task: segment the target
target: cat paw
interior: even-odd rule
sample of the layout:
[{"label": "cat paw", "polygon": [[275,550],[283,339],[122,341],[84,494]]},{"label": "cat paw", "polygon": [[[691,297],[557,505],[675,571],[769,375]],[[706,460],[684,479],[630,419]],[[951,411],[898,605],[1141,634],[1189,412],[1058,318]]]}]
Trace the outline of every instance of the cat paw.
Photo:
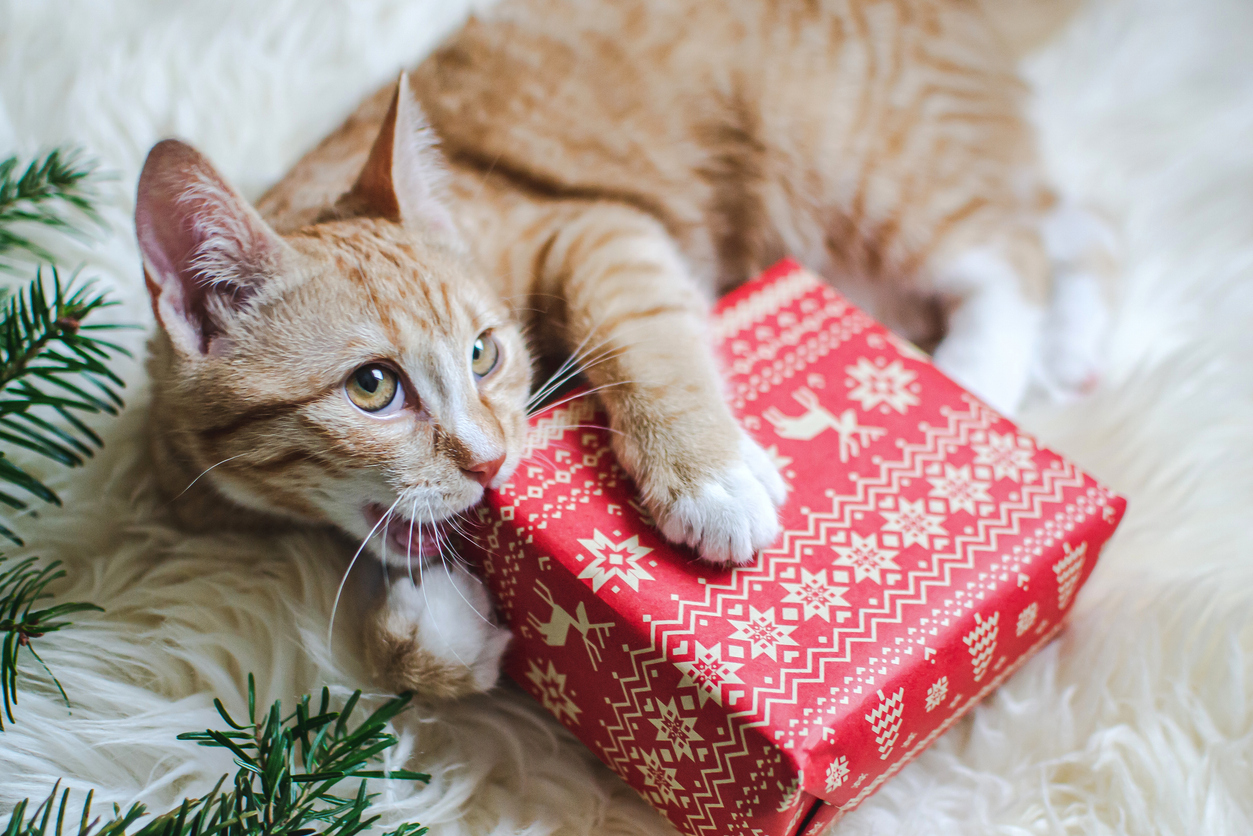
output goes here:
[{"label": "cat paw", "polygon": [[426,567],[420,586],[403,576],[391,583],[385,603],[368,622],[365,639],[366,660],[381,684],[396,692],[411,691],[426,698],[449,699],[489,690],[495,685],[510,636],[509,631],[491,621],[491,602],[482,584],[460,568],[436,565]]},{"label": "cat paw", "polygon": [[768,454],[746,435],[742,435],[739,446],[739,459],[706,479],[688,494],[679,497],[655,515],[660,530],[666,539],[691,546],[709,563],[743,565],[752,561],[756,552],[773,544],[781,532],[777,510],[786,498],[787,488]]},{"label": "cat paw", "polygon": [[1034,381],[1053,399],[1064,401],[1091,392],[1099,381],[1103,343],[1110,319],[1102,290],[1103,276],[1111,276],[1116,269],[1118,244],[1117,235],[1108,223],[1097,215],[1072,203],[1064,202],[1046,217],[1041,227],[1042,238],[1053,267],[1053,290],[1042,331],[1038,357],[1033,372]]},{"label": "cat paw", "polygon": [[1065,401],[1091,392],[1100,380],[1102,345],[1108,324],[1108,317],[1098,278],[1088,273],[1058,273],[1054,279],[1054,295],[1042,332],[1039,357],[1033,376],[1042,389],[1055,400]]}]

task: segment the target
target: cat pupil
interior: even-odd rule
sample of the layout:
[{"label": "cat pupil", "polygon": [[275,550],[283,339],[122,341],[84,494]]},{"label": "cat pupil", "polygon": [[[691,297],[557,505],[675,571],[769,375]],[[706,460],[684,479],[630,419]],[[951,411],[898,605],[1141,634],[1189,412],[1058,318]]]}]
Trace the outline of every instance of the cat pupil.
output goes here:
[{"label": "cat pupil", "polygon": [[383,375],[382,370],[375,367],[369,367],[358,370],[356,377],[358,385],[366,392],[372,394],[376,392],[383,379]]}]

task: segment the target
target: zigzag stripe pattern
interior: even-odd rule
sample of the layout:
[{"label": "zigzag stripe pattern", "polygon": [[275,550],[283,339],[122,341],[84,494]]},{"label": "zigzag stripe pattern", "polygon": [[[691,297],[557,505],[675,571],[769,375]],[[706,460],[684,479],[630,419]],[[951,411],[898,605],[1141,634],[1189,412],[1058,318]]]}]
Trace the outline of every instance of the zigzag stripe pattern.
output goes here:
[{"label": "zigzag stripe pattern", "polygon": [[[604,433],[579,427],[597,423],[592,400],[576,400],[535,422],[529,459],[485,513],[485,573],[519,639],[508,672],[546,704],[560,707],[576,734],[685,832],[704,835],[790,832],[818,796],[847,810],[953,721],[1055,630],[1093,561],[1082,558],[1090,544],[1095,554],[1122,512],[1118,499],[945,380],[862,314],[797,270],[725,307],[718,333],[728,339],[733,404],[776,456],[796,491],[783,514],[785,536],[752,567],[724,571],[687,563],[649,529]],[[813,441],[761,414],[803,387],[805,408],[840,415],[874,432],[834,470],[809,451],[831,427],[813,426]],[[561,637],[537,631],[559,607],[567,635],[610,622],[619,625],[596,650],[596,665],[581,663],[576,645],[552,647]],[[1019,613],[1015,630],[1001,630],[1001,612]]]}]

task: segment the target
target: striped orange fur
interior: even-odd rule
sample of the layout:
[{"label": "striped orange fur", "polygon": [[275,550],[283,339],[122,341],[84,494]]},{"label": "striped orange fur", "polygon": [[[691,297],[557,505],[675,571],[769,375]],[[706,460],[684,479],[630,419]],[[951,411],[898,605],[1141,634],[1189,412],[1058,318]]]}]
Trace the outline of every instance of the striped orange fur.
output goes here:
[{"label": "striped orange fur", "polygon": [[[775,538],[784,487],[767,455],[740,430],[725,404],[706,334],[711,299],[787,254],[802,260],[906,336],[937,351],[937,361],[996,402],[1012,408],[1030,383],[1040,329],[1053,322],[1054,279],[1087,281],[1102,238],[1080,214],[1045,229],[1061,207],[1040,174],[1010,47],[975,0],[508,0],[464,28],[397,84],[377,92],[251,208],[192,149],[172,142],[155,148],[141,181],[137,223],[161,331],[153,342],[154,438],[163,483],[187,523],[327,524],[367,540],[375,523],[414,525],[419,535],[477,502],[487,481],[506,479],[521,451],[532,351],[549,361],[575,354],[608,411],[618,455],[663,533],[713,561],[743,563]],[[447,696],[490,684],[504,638],[482,628],[452,654],[431,631],[436,608],[394,591],[366,623],[366,649],[387,685]],[[343,396],[353,375],[370,364],[384,363],[410,397],[395,415],[366,416]],[[500,366],[480,380],[469,372],[468,351],[484,333],[500,348]],[[1091,357],[1082,353],[1051,363],[1067,386],[1089,381]],[[474,596],[470,580],[449,575],[452,593]],[[387,562],[385,537],[367,548]]]}]

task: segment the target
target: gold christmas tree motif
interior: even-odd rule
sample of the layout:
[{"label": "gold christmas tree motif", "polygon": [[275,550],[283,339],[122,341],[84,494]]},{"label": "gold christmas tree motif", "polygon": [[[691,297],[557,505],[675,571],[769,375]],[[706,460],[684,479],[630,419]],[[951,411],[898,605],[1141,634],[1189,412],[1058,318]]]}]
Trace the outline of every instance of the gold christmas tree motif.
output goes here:
[{"label": "gold christmas tree motif", "polygon": [[799,773],[794,775],[791,781],[785,786],[782,781],[775,782],[780,791],[780,801],[776,808],[778,812],[787,812],[792,806],[801,791],[801,783],[802,777]]},{"label": "gold christmas tree motif", "polygon": [[876,741],[881,759],[886,760],[894,747],[902,723],[904,687],[901,687],[888,698],[881,690],[877,692],[880,702],[874,710],[865,716],[876,736]]},{"label": "gold christmas tree motif", "polygon": [[932,513],[927,508],[927,499],[919,499],[913,502],[899,498],[896,511],[884,510],[879,511],[886,521],[882,531],[901,533],[904,546],[917,544],[929,549],[931,536],[944,536],[948,533],[943,527],[946,516]]},{"label": "gold christmas tree motif", "polygon": [[1018,617],[1016,627],[1016,636],[1021,636],[1025,633],[1035,624],[1038,614],[1039,607],[1037,602],[1033,602],[1021,611]]},{"label": "gold christmas tree motif", "polygon": [[653,576],[639,563],[640,559],[651,552],[652,548],[640,546],[638,536],[633,536],[617,544],[595,528],[591,539],[581,539],[577,541],[595,557],[579,575],[579,579],[591,579],[593,591],[599,591],[604,584],[614,578],[620,579],[635,591],[639,591],[640,580],[654,580]]},{"label": "gold christmas tree motif", "polygon": [[582,710],[565,692],[567,676],[558,672],[550,659],[545,670],[539,667],[534,660],[528,660],[529,668],[525,676],[540,690],[539,698],[543,706],[561,722],[575,724],[579,722],[578,715]]},{"label": "gold christmas tree motif", "polygon": [[648,718],[658,731],[657,740],[669,742],[678,759],[685,757],[694,759],[690,743],[703,741],[703,737],[695,731],[696,717],[685,717],[678,710],[675,699],[671,698],[668,703],[662,703],[659,698],[655,701],[661,718]]},{"label": "gold christmas tree motif", "polygon": [[851,547],[831,546],[837,555],[835,564],[853,568],[855,583],[868,579],[882,586],[881,570],[888,569],[900,571],[900,567],[893,561],[899,551],[880,548],[876,533],[863,538],[855,533],[850,533]]},{"label": "gold christmas tree motif", "polygon": [[845,783],[850,773],[848,761],[846,756],[837,756],[828,767],[826,774],[826,791],[829,793],[833,792]]},{"label": "gold christmas tree motif", "polygon": [[878,366],[868,358],[860,357],[856,365],[847,367],[846,372],[851,379],[848,384],[856,384],[848,394],[849,399],[857,401],[866,412],[882,404],[903,415],[911,407],[921,403],[917,392],[916,373],[905,368],[900,360],[895,360],[885,366]]},{"label": "gold christmas tree motif", "polygon": [[941,704],[947,696],[948,692],[948,681],[947,676],[941,676],[936,682],[931,685],[927,692],[925,704],[925,710],[928,714]]},{"label": "gold christmas tree motif", "polygon": [[677,662],[676,666],[683,675],[678,687],[696,687],[700,706],[704,706],[711,697],[717,704],[721,705],[721,685],[743,683],[736,672],[744,665],[723,660],[720,642],[708,648],[696,641],[696,658],[689,662]]},{"label": "gold christmas tree motif", "polygon": [[970,464],[958,467],[945,463],[943,477],[926,477],[933,487],[928,496],[946,499],[951,513],[964,510],[973,515],[978,515],[976,503],[992,503],[993,499],[989,494],[990,483],[975,479],[972,474]]},{"label": "gold christmas tree motif", "polygon": [[776,623],[773,607],[760,611],[750,605],[748,621],[726,620],[737,629],[729,638],[750,642],[751,648],[751,656],[753,660],[764,653],[773,660],[777,660],[777,645],[797,646],[797,642],[789,636],[798,626],[780,625]]},{"label": "gold christmas tree motif", "polygon": [[830,623],[830,607],[851,606],[842,596],[850,587],[827,585],[827,569],[822,569],[815,573],[801,567],[801,583],[779,582],[788,594],[782,599],[782,603],[797,603],[803,606],[803,616],[806,621],[814,617],[820,617]]},{"label": "gold christmas tree motif", "polygon": [[1072,551],[1068,543],[1062,545],[1066,556],[1052,567],[1058,582],[1058,603],[1059,609],[1067,609],[1078,586],[1086,554],[1087,542],[1085,541]]},{"label": "gold christmas tree motif", "polygon": [[675,777],[677,769],[665,767],[657,751],[641,752],[644,763],[637,766],[643,774],[645,786],[654,787],[657,791],[654,795],[658,797],[659,803],[678,804],[678,799],[674,790],[682,790],[682,785],[678,783]]},{"label": "gold christmas tree motif", "polygon": [[1016,482],[1021,482],[1023,472],[1035,470],[1034,449],[1029,439],[1010,433],[1000,434],[989,431],[987,443],[972,443],[972,447],[976,453],[975,464],[990,465],[995,479],[1008,478]]},{"label": "gold christmas tree motif", "polygon": [[963,637],[963,641],[968,647],[974,670],[974,681],[980,681],[985,674],[990,663],[996,647],[999,628],[999,612],[995,612],[985,622],[977,612],[974,617],[977,626],[969,633]]}]

